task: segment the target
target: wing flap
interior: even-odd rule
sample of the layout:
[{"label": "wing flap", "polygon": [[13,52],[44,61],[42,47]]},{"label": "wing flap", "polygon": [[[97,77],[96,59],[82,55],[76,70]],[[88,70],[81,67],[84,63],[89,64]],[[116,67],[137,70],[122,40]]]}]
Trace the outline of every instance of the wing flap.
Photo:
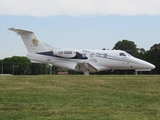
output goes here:
[{"label": "wing flap", "polygon": [[106,70],[110,70],[109,69],[108,67],[100,66],[88,63],[82,62],[84,63],[77,63],[76,67],[75,65],[75,70],[78,71],[83,71],[81,72],[85,71],[89,71],[89,73],[93,73]]},{"label": "wing flap", "polygon": [[90,73],[97,72],[97,69],[93,66],[88,63],[84,63],[86,62],[82,63],[77,63],[76,67],[75,65],[75,70],[78,71],[86,71],[86,70],[90,72]]}]

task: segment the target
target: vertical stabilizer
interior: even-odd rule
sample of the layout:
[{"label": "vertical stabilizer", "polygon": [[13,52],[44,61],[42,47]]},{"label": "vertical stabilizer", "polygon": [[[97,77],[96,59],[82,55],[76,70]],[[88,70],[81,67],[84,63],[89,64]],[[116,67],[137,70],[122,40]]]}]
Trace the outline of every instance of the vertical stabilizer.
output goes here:
[{"label": "vertical stabilizer", "polygon": [[29,53],[33,53],[40,52],[48,51],[48,49],[46,45],[37,38],[34,32],[20,29],[11,28],[7,29],[15,32],[19,35],[20,35]]}]

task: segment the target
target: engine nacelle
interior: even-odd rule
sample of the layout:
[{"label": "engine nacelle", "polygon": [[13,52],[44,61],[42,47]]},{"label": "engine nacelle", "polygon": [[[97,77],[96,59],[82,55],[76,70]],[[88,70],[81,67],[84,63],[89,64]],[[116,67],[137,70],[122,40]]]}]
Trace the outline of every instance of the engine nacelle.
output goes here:
[{"label": "engine nacelle", "polygon": [[66,58],[72,58],[76,56],[76,50],[74,49],[58,49],[53,51],[53,55]]}]

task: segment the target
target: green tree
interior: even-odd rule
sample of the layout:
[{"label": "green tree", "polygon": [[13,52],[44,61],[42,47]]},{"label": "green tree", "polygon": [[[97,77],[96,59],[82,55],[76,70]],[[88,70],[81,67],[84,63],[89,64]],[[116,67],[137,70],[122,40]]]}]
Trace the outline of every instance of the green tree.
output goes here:
[{"label": "green tree", "polygon": [[6,74],[23,75],[26,74],[30,74],[30,64],[31,64],[30,60],[26,57],[12,56],[14,57],[9,58],[5,58],[3,61],[3,73]]},{"label": "green tree", "polygon": [[44,74],[49,74],[49,69],[50,69],[48,64],[44,64],[40,63],[42,64],[38,63],[32,63],[30,67],[31,71],[32,76],[33,75]]},{"label": "green tree", "polygon": [[145,56],[147,61],[155,65],[156,67],[153,71],[153,73],[160,74],[160,43],[158,44],[154,44],[150,49],[150,50],[146,52]]},{"label": "green tree", "polygon": [[134,56],[137,54],[137,50],[136,46],[138,46],[132,41],[127,40],[123,39],[125,40],[119,41],[117,42],[113,48],[113,49],[117,50],[121,50],[125,51]]},{"label": "green tree", "polygon": [[135,56],[136,57],[141,59],[146,60],[145,53],[146,55],[146,52],[144,48],[137,48],[137,52]]},{"label": "green tree", "polygon": [[14,70],[13,68],[13,64],[10,58],[5,58],[3,61],[3,73],[6,74],[13,74]]},{"label": "green tree", "polygon": [[17,75],[21,75],[30,74],[30,67],[31,63],[29,59],[26,57],[13,56],[12,58],[11,56],[11,60],[14,68],[14,74]]},{"label": "green tree", "polygon": [[2,58],[0,61],[0,74],[3,74],[3,64],[4,60]]}]

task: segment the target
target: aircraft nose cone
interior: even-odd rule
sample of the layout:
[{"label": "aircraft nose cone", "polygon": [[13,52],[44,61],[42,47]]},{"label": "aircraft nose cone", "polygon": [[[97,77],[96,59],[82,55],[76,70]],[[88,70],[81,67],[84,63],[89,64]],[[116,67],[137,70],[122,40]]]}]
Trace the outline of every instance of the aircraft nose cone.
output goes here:
[{"label": "aircraft nose cone", "polygon": [[[152,70],[150,69],[155,69],[155,65],[152,64],[146,61],[139,59],[135,58],[135,61],[137,61],[137,65],[139,65],[139,69],[147,69],[145,70],[149,69]],[[138,69],[138,66],[137,67]]]},{"label": "aircraft nose cone", "polygon": [[144,66],[149,69],[155,69],[155,65],[152,64],[148,62],[145,62]]},{"label": "aircraft nose cone", "polygon": [[150,68],[153,69],[155,69],[155,65],[151,64],[150,63]]}]

